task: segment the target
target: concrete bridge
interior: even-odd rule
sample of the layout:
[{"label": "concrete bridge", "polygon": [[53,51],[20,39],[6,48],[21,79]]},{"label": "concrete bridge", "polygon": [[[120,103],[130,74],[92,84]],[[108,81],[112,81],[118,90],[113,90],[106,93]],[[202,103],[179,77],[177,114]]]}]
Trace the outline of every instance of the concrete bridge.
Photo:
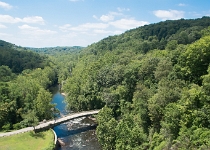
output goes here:
[{"label": "concrete bridge", "polygon": [[[50,128],[54,128],[53,127],[65,122],[67,122],[67,121],[82,117],[90,116],[93,115],[98,114],[99,110],[93,110],[89,111],[86,111],[74,113],[67,115],[57,119],[58,120],[53,120],[47,121],[44,123],[38,124],[40,125],[35,126],[35,130],[38,131],[46,130]],[[29,127],[27,128],[26,128],[18,130],[11,132],[4,133],[0,133],[0,137],[8,136],[12,135],[26,132],[34,130],[34,128],[33,127]]]},{"label": "concrete bridge", "polygon": [[53,128],[53,127],[68,121],[71,120],[82,117],[90,116],[93,115],[98,114],[99,110],[94,110],[90,111],[86,111],[74,113],[67,115],[57,119],[58,120],[52,120],[41,124],[35,127],[36,132],[37,131],[44,130],[51,128]]}]

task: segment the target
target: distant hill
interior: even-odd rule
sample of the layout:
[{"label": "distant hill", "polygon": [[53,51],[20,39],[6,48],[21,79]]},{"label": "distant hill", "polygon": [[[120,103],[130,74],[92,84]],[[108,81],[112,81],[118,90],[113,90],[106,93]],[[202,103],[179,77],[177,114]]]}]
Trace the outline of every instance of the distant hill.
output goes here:
[{"label": "distant hill", "polygon": [[9,67],[14,73],[19,73],[26,69],[32,69],[39,68],[43,68],[45,63],[45,57],[33,52],[29,51],[25,48],[18,46],[15,45],[2,40],[0,40],[0,66],[4,65]]},{"label": "distant hill", "polygon": [[80,50],[84,49],[84,47],[76,46],[69,47],[67,46],[63,47],[57,46],[58,47],[53,47],[39,48],[35,48],[27,47],[27,49],[31,50],[38,53],[43,54],[54,55],[58,53],[64,53],[77,52],[82,51]]},{"label": "distant hill", "polygon": [[205,28],[209,26],[210,26],[210,17],[204,17],[196,19],[191,19],[169,20],[162,22],[152,24],[143,26],[144,27],[139,27],[135,29],[129,30],[124,33],[120,35],[110,36],[98,42],[91,45],[87,48],[86,52],[94,53],[95,54],[99,53],[103,53],[108,50],[110,51],[117,50],[126,50],[128,49],[133,50],[137,52],[141,52],[145,53],[153,49],[158,49],[162,50],[165,49],[169,41],[173,41],[173,40],[177,41],[177,44],[185,44],[183,45],[189,44],[201,38],[201,34],[200,31]]}]

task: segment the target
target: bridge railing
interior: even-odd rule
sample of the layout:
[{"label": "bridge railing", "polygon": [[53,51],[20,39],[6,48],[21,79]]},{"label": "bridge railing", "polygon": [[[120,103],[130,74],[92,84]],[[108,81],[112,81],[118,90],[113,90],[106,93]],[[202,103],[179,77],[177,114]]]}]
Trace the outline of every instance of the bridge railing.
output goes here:
[{"label": "bridge railing", "polygon": [[76,112],[70,113],[66,115],[62,115],[62,117],[54,118],[55,119],[44,120],[38,123],[40,124],[53,121],[57,120],[61,118],[62,118],[76,114],[81,113],[90,112],[99,111],[99,108],[98,110],[94,110],[86,111]]},{"label": "bridge railing", "polygon": [[62,117],[57,119],[52,119],[40,124],[35,127],[36,131],[39,131],[37,132],[51,128],[60,124],[68,121],[71,120],[82,117],[90,116],[91,115],[98,114],[99,110],[90,110],[92,111],[87,111],[77,112],[66,115],[64,116],[66,117]]}]

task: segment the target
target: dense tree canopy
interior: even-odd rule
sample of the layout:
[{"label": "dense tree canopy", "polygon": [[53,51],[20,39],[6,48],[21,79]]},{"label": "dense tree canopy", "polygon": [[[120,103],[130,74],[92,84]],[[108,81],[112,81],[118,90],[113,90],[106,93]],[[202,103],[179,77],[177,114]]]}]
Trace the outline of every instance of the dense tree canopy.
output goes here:
[{"label": "dense tree canopy", "polygon": [[97,135],[103,149],[134,149],[191,149],[209,149],[210,145],[210,139],[208,135],[209,131],[209,111],[210,113],[209,100],[209,68],[210,61],[209,56],[210,50],[209,43],[209,33],[210,17],[203,17],[203,18],[192,20],[186,20],[166,21],[130,30],[121,35],[109,37],[91,45],[84,49],[71,64],[71,72],[68,71],[63,89],[67,94],[66,100],[69,109],[77,111],[102,108],[97,117],[98,122]]},{"label": "dense tree canopy", "polygon": [[46,58],[37,54],[20,47],[18,47],[14,45],[1,40],[0,41],[0,66],[3,65],[7,66],[15,73],[21,73],[23,70],[28,69],[43,68],[46,64]]},{"label": "dense tree canopy", "polygon": [[210,149],[210,138],[209,134],[210,124],[210,119],[209,115],[210,111],[210,43],[210,17],[204,17],[198,19],[180,20],[170,21],[170,20],[133,29],[122,34],[108,37],[81,50],[83,51],[68,53],[63,49],[59,54],[57,52],[50,56],[44,67],[30,68],[25,67],[21,74],[14,74],[15,71],[7,64],[1,64],[0,70],[2,70],[0,80],[0,126],[4,129],[11,125],[15,128],[29,124],[33,125],[39,120],[52,117],[48,110],[54,106],[50,102],[50,94],[46,89],[51,85],[57,81],[62,85],[62,89],[66,94],[67,108],[76,111],[98,109],[102,109],[97,116],[98,125],[97,130],[97,137],[103,149],[132,150],[147,149],[151,150],[168,149]]},{"label": "dense tree canopy", "polygon": [[48,88],[52,85],[57,82],[57,72],[56,67],[47,58],[35,53],[27,51],[25,49],[3,41],[0,41],[0,90],[0,129],[6,130],[13,129],[17,129],[28,126],[33,126],[44,119],[49,119],[53,117],[53,113],[49,110],[55,106],[51,102],[52,96],[50,92],[48,92]]}]

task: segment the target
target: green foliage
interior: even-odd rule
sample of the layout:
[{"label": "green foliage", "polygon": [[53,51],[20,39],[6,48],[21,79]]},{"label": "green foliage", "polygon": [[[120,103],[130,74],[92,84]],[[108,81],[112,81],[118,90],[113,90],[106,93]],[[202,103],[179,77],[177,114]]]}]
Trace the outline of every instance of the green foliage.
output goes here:
[{"label": "green foliage", "polygon": [[2,126],[2,128],[3,130],[8,131],[11,129],[11,125],[9,123]]},{"label": "green foliage", "polygon": [[115,130],[117,123],[117,121],[113,118],[107,122],[103,122],[103,124],[100,123],[97,128],[97,137],[99,138],[99,142],[102,143],[103,149],[110,150],[114,150],[115,148],[116,132],[116,128]]},{"label": "green foliage", "polygon": [[13,124],[13,129],[17,130],[20,129],[21,129],[21,123],[15,123],[17,124]]},{"label": "green foliage", "polygon": [[1,67],[0,65],[0,82],[7,82],[11,80],[16,76],[14,75],[16,74],[12,73],[11,69],[7,66],[2,65]]},{"label": "green foliage", "polygon": [[210,36],[206,36],[204,37],[192,44],[188,46],[187,50],[180,56],[180,64],[182,68],[183,73],[184,72],[187,79],[196,83],[201,84],[201,79],[199,78],[203,75],[207,74],[207,70],[210,62],[209,58],[210,56]]},{"label": "green foliage", "polygon": [[[121,35],[108,37],[83,49],[79,54],[75,54],[69,55],[69,59],[65,59],[66,64],[60,76],[65,81],[62,90],[67,93],[66,101],[69,109],[78,111],[103,108],[99,113],[97,118],[98,122],[97,133],[98,139],[101,144],[103,149],[152,149],[160,150],[163,149],[189,149],[209,149],[209,144],[204,137],[210,127],[210,118],[208,114],[210,113],[210,94],[209,57],[210,48],[209,34],[205,33],[209,31],[210,20],[209,16],[198,19],[186,20],[166,21],[141,27],[128,31]],[[204,138],[199,140],[199,135]],[[62,56],[59,58],[66,58]]]},{"label": "green foliage", "polygon": [[42,88],[40,88],[38,92],[37,97],[34,103],[34,105],[36,112],[36,116],[40,117],[39,118],[39,120],[49,119],[52,118],[52,114],[51,109],[55,107],[55,105],[53,104],[51,104],[52,97],[51,93],[50,93]]},{"label": "green foliage", "polygon": [[55,55],[59,54],[59,55],[64,53],[65,54],[77,52],[79,52],[84,48],[79,46],[67,47],[61,47],[57,46],[59,47],[55,47],[39,48],[34,48],[28,47],[28,49],[37,53],[42,54],[51,55]]},{"label": "green foliage", "polygon": [[179,106],[176,105],[176,103],[171,103],[169,104],[165,107],[163,118],[161,122],[162,130],[163,128],[162,132],[164,131],[166,135],[165,136],[170,139],[176,139],[179,133],[180,127],[181,127],[180,125],[181,115],[182,115],[180,111]]},{"label": "green foliage", "polygon": [[202,36],[209,36],[210,34],[210,27],[206,28],[201,31]]},{"label": "green foliage", "polygon": [[119,149],[124,149],[128,150],[130,149],[134,149],[141,145],[145,142],[146,142],[147,137],[145,133],[144,133],[142,129],[138,124],[138,117],[136,116],[126,115],[118,124],[116,128],[116,149],[121,150]]},{"label": "green foliage", "polygon": [[202,86],[203,84],[203,88],[207,96],[210,96],[210,64],[207,71],[209,73],[201,77],[203,79]]},{"label": "green foliage", "polygon": [[97,116],[97,120],[99,124],[96,131],[97,135],[98,138],[99,136],[99,142],[102,143],[103,148],[107,150],[113,150],[115,149],[116,131],[117,122],[113,117],[113,113],[111,109],[105,106],[105,107],[101,109]]},{"label": "green foliage", "polygon": [[209,129],[205,128],[199,128],[194,126],[192,127],[187,129],[187,128],[182,129],[180,132],[180,136],[175,140],[173,146],[172,144],[172,148],[181,149],[197,149],[201,150],[204,149],[208,149],[210,148],[209,137]]},{"label": "green foliage", "polygon": [[[46,62],[46,58],[35,53],[28,51],[25,49],[6,42],[1,40],[0,41],[0,66],[4,65],[9,67],[14,73],[21,73],[23,70],[28,69],[42,68],[45,66]],[[17,50],[18,49],[20,50]]]},{"label": "green foliage", "polygon": [[[97,117],[98,124],[97,131],[98,140],[101,144],[103,149],[127,149],[131,150],[146,149],[209,149],[209,141],[210,118],[208,114],[210,113],[210,69],[209,65],[210,61],[210,40],[209,33],[210,17],[204,17],[197,19],[166,21],[141,27],[128,31],[121,35],[111,36],[89,46],[81,51],[76,51],[81,48],[74,47],[72,53],[69,48],[63,47],[36,49],[32,48],[32,50],[42,53],[48,54],[50,60],[45,62],[37,58],[41,64],[45,63],[48,66],[30,67],[23,71],[19,68],[20,75],[14,77],[14,69],[7,63],[0,67],[1,72],[0,85],[0,127],[10,124],[15,128],[19,128],[20,121],[23,125],[36,124],[38,120],[52,117],[50,110],[55,106],[50,103],[51,94],[45,89],[58,81],[62,85],[62,89],[67,95],[65,99],[69,109],[76,111],[98,109],[102,108]],[[21,48],[7,45],[5,49]],[[1,43],[5,48],[5,42]],[[28,117],[28,112],[32,112]]]},{"label": "green foliage", "polygon": [[159,81],[163,78],[166,78],[172,70],[173,66],[172,67],[172,63],[169,58],[165,58],[167,59],[162,59],[158,62],[158,66],[157,66],[155,71],[154,73],[155,79]]},{"label": "green foliage", "polygon": [[178,41],[176,40],[172,40],[168,42],[166,46],[166,49],[171,50],[175,50],[176,49],[178,45]]},{"label": "green foliage", "polygon": [[[50,63],[42,69],[38,68],[29,67],[29,69],[21,70],[26,68],[19,69],[16,65],[12,70],[10,65],[6,66],[0,66],[0,129],[6,130],[7,125],[10,124],[10,128],[18,129],[22,127],[38,124],[36,123],[44,119],[48,119],[53,117],[52,113],[53,113],[50,109],[55,107],[51,103],[52,96],[47,90],[50,86],[57,82],[57,78],[56,71],[55,67]],[[25,59],[26,63],[30,61],[33,62],[33,59],[36,59],[36,67],[40,67],[39,62],[45,57],[41,57],[37,54],[30,52],[24,51],[22,48],[20,52],[16,50],[17,46],[1,41],[0,44],[1,45],[0,50],[2,51],[1,55],[5,55],[5,50],[9,50],[6,52],[12,52],[7,56],[11,58],[11,63],[17,56],[12,56],[13,54],[24,57],[20,59]],[[17,69],[20,71],[18,75],[12,72]],[[7,59],[7,57],[4,58]]]},{"label": "green foliage", "polygon": [[38,125],[38,116],[37,118],[36,113],[33,109],[32,111],[30,110],[29,110],[26,115],[23,116],[24,120],[20,123],[24,126],[33,126],[34,128],[35,131],[35,126]]}]

